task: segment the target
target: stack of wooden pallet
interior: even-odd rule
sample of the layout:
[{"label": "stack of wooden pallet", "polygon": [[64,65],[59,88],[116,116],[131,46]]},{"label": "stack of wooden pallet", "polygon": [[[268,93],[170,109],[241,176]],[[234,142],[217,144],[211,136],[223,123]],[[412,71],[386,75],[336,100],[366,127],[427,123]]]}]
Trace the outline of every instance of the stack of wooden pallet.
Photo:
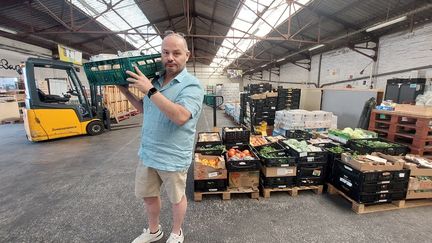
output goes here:
[{"label": "stack of wooden pallet", "polygon": [[[109,86],[104,86],[103,95],[104,106],[109,109],[111,118],[116,120],[117,123],[139,113],[136,109],[127,99],[120,91],[118,87],[114,85],[107,85]],[[139,98],[143,98],[144,94],[136,88],[130,87],[129,91]]]}]

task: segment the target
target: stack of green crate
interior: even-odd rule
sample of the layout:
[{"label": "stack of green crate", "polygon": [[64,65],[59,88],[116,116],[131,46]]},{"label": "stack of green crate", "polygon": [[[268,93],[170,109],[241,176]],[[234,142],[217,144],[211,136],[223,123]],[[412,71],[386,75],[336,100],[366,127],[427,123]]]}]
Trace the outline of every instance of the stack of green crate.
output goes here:
[{"label": "stack of green crate", "polygon": [[125,80],[129,77],[126,73],[127,69],[128,70],[136,72],[134,68],[136,65],[147,78],[152,78],[159,74],[163,70],[163,66],[161,60],[161,54],[154,54],[150,55],[131,57],[126,57],[122,58],[90,62],[84,64],[84,69],[90,84],[95,85],[124,85],[129,83]]}]

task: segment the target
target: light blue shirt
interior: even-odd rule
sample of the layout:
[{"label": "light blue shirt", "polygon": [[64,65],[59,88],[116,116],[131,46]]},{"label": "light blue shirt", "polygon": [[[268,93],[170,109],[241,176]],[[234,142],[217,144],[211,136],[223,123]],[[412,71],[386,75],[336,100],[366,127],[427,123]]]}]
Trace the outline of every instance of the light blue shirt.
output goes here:
[{"label": "light blue shirt", "polygon": [[173,123],[146,95],[143,100],[143,108],[144,112],[141,145],[138,155],[140,156],[142,163],[146,166],[160,170],[169,171],[182,171],[187,169],[191,164],[193,152],[195,135],[197,122],[201,113],[204,95],[204,92],[198,80],[193,76],[187,72],[185,67],[171,82],[162,87],[164,76],[154,79],[153,84],[159,91],[162,94],[171,101],[184,107],[191,113],[191,117],[184,125],[180,126]]}]

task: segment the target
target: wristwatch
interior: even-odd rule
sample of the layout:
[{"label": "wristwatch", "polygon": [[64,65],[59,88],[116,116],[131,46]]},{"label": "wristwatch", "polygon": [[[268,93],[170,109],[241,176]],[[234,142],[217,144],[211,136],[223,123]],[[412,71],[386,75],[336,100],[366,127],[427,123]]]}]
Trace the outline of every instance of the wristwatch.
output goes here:
[{"label": "wristwatch", "polygon": [[158,90],[154,87],[153,87],[148,91],[147,95],[150,100],[151,96],[158,92]]}]

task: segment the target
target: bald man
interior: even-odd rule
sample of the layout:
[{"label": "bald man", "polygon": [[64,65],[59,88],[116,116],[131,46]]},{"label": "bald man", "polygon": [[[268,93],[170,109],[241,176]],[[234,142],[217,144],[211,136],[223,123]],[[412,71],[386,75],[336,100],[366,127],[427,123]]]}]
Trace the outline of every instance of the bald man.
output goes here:
[{"label": "bald man", "polygon": [[172,243],[180,243],[184,241],[184,234],[181,228],[186,213],[187,203],[185,193],[187,172],[192,160],[193,148],[197,122],[201,112],[204,94],[199,82],[195,77],[188,73],[185,66],[190,54],[186,41],[183,36],[177,33],[169,33],[162,41],[162,62],[165,69],[163,74],[151,81],[135,67],[135,72],[127,71],[129,81],[132,87],[136,87],[146,95],[142,101],[123,87],[119,87],[121,91],[138,110],[144,113],[143,120],[142,138],[139,153],[140,160],[136,169],[135,188],[135,196],[143,200],[148,217],[148,228],[144,229],[142,234],[135,239],[133,243],[153,242],[162,239],[163,233],[159,219],[161,207],[160,190],[163,183],[172,207],[173,221],[173,226],[167,242]]}]

